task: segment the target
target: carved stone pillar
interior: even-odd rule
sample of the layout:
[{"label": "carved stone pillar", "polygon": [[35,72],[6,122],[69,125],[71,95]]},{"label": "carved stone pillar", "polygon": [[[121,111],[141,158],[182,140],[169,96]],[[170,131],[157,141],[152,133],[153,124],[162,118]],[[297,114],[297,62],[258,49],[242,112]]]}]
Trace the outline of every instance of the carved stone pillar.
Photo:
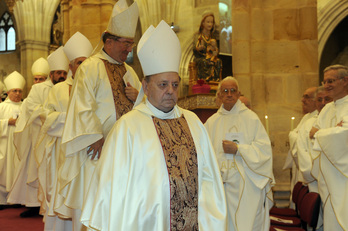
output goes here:
[{"label": "carved stone pillar", "polygon": [[54,14],[60,1],[61,0],[42,0],[40,1],[30,0],[24,1],[17,1],[13,9],[16,20],[17,26],[18,43],[21,51],[21,73],[26,80],[26,86],[24,90],[24,96],[26,96],[31,88],[32,82],[31,66],[35,60],[41,57],[47,58],[50,41],[51,26]]},{"label": "carved stone pillar", "polygon": [[118,1],[114,0],[103,0],[99,1],[91,0],[76,1],[68,0],[63,0],[61,3],[62,10],[64,21],[64,29],[63,42],[65,43],[72,35],[78,31],[85,35],[90,41],[94,47],[99,43],[102,32],[107,28],[108,23],[114,4]]}]

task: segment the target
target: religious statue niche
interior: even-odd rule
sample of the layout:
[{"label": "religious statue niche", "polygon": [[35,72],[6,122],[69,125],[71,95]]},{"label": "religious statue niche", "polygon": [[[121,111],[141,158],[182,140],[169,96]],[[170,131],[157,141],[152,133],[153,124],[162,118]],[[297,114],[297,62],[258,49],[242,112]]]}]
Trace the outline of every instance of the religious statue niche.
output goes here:
[{"label": "religious statue niche", "polygon": [[[222,67],[222,60],[218,57],[219,53],[218,45],[219,41],[219,34],[216,29],[214,13],[208,12],[203,14],[198,33],[195,34],[193,47],[194,61],[193,65],[195,70],[193,74],[197,75],[193,77],[197,82],[199,86],[203,86],[205,82],[210,85],[211,89],[216,90],[218,83],[221,79]],[[206,91],[200,92],[198,93],[210,93],[207,89]]]}]

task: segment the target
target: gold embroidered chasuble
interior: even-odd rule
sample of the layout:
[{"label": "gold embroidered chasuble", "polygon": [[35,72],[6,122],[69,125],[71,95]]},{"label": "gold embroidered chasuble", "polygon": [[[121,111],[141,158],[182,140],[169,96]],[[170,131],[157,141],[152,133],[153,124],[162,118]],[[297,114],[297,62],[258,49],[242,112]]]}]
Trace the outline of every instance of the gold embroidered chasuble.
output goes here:
[{"label": "gold embroidered chasuble", "polygon": [[111,63],[106,60],[100,59],[104,62],[109,79],[112,90],[114,101],[116,112],[116,120],[117,120],[123,115],[132,110],[134,104],[131,100],[126,97],[125,91],[125,87],[126,87],[123,80],[123,77],[126,72],[127,71],[125,66],[124,63],[120,64],[115,64]]},{"label": "gold embroidered chasuble", "polygon": [[198,230],[198,169],[197,154],[194,142],[186,120],[182,115],[180,118],[174,119],[165,119],[165,120],[153,117],[154,124],[161,143],[165,158],[170,181],[170,205],[171,221],[170,225],[172,230]]}]

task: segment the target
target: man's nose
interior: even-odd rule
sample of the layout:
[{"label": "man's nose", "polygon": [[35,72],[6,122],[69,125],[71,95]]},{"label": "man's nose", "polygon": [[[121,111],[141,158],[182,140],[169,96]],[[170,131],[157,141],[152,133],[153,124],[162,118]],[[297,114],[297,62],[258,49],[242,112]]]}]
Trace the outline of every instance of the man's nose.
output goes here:
[{"label": "man's nose", "polygon": [[172,94],[174,92],[174,88],[170,83],[167,90],[167,93]]}]

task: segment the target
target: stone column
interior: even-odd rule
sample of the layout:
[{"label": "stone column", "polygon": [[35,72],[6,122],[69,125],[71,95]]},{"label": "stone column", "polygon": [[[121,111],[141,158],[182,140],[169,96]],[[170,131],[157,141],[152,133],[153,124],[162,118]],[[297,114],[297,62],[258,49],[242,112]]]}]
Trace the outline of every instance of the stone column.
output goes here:
[{"label": "stone column", "polygon": [[25,77],[26,81],[26,88],[24,91],[24,95],[27,95],[29,92],[33,83],[33,80],[31,70],[32,65],[38,58],[42,57],[46,58],[48,55],[49,43],[45,42],[36,41],[30,40],[22,40],[19,44],[20,48],[21,60],[21,68],[23,77]]},{"label": "stone column", "polygon": [[41,57],[47,58],[48,54],[50,40],[51,26],[54,14],[60,1],[58,0],[40,0],[42,1],[29,0],[25,1],[17,1],[14,7],[14,13],[17,25],[18,44],[19,44],[21,52],[20,61],[21,59],[21,73],[26,80],[26,86],[24,90],[24,97],[27,95],[31,88],[33,81],[31,71],[31,67],[34,61]]},{"label": "stone column", "polygon": [[281,171],[288,151],[288,134],[290,130],[290,123],[291,117],[295,117],[295,125],[299,122],[302,116],[300,102],[303,91],[310,86],[318,86],[319,81],[318,70],[317,8],[316,0],[304,1],[282,0],[233,0],[232,6],[233,42],[233,64],[234,76],[238,79],[241,92],[251,99],[253,109],[258,115],[263,123],[267,114],[269,121],[270,136],[273,146],[274,173],[278,185],[290,185],[289,171]]},{"label": "stone column", "polygon": [[61,3],[64,22],[64,31],[63,42],[65,43],[75,32],[79,31],[87,37],[91,42],[94,47],[99,43],[102,33],[107,27],[110,16],[114,5],[118,1],[114,0],[105,0],[97,1],[93,0],[77,1],[65,0]]}]

